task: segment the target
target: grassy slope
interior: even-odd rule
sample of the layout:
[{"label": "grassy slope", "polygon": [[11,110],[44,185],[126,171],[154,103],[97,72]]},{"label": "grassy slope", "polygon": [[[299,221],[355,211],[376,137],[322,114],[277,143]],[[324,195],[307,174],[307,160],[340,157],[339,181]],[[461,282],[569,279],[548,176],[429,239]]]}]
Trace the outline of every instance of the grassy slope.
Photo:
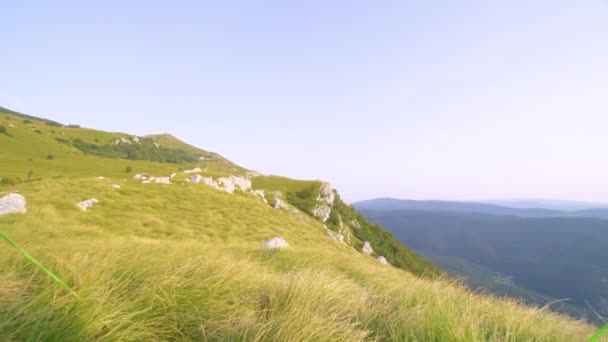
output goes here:
[{"label": "grassy slope", "polygon": [[[580,341],[593,332],[593,327],[552,313],[477,294],[447,280],[422,279],[400,269],[381,265],[375,260],[330,239],[320,222],[271,208],[253,195],[222,193],[204,185],[181,182],[171,185],[137,183],[123,170],[126,164],[132,165],[133,171],[164,175],[176,171],[177,165],[90,157],[54,141],[52,129],[59,133],[60,129],[35,124],[43,133],[35,133],[30,126],[14,120],[16,127],[8,129],[11,136],[0,136],[0,176],[23,177],[30,170],[43,179],[15,185],[0,185],[0,196],[17,191],[28,198],[28,214],[0,217],[0,228],[69,283],[82,299],[72,297],[29,264],[6,244],[0,248],[0,340],[283,340],[402,340],[457,341],[500,340],[523,341],[537,340]],[[293,248],[275,253],[262,253],[259,248],[261,241],[274,236],[284,236]],[[88,212],[80,212],[74,204],[90,197],[97,197],[101,202]],[[89,135],[88,139],[113,139],[113,133],[62,128]],[[208,172],[230,172],[220,166]],[[55,160],[45,160],[48,153],[55,154]],[[109,184],[121,184],[121,189],[112,189]]]}]

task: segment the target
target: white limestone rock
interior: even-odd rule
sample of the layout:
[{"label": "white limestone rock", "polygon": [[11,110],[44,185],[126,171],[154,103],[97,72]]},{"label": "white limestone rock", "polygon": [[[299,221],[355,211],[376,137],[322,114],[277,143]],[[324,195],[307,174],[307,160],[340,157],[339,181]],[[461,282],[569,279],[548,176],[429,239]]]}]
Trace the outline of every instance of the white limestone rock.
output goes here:
[{"label": "white limestone rock", "polygon": [[111,187],[115,189],[120,189],[121,187],[121,186],[116,184],[112,184]]},{"label": "white limestone rock", "polygon": [[156,142],[153,142],[153,143],[156,148],[160,148],[161,145]]},{"label": "white limestone rock", "polygon": [[140,141],[140,139],[136,136],[132,138],[132,141],[136,143],[139,143]]},{"label": "white limestone rock", "polygon": [[159,177],[154,179],[155,183],[162,184],[171,184],[171,178],[169,177]]},{"label": "white limestone rock", "polygon": [[133,178],[133,179],[137,180],[141,179],[145,177],[145,175],[143,174],[137,173],[139,174],[135,174]]},{"label": "white limestone rock", "polygon": [[329,218],[331,213],[331,209],[328,205],[324,203],[319,203],[312,211],[313,216],[314,216],[320,219],[324,222],[326,222]]},{"label": "white limestone rock", "polygon": [[18,213],[26,213],[27,211],[26,206],[27,202],[25,197],[19,194],[13,193],[12,193],[0,198],[0,216],[9,214]]},{"label": "white limestone rock", "polygon": [[334,190],[329,183],[328,183],[323,182],[321,186],[319,196],[318,194],[317,201],[326,203],[330,208],[334,203],[335,199],[335,195]]},{"label": "white limestone rock", "polygon": [[362,252],[367,255],[371,255],[373,252],[373,250],[371,244],[367,241],[365,241],[362,248]]},{"label": "white limestone rock", "polygon": [[388,265],[389,264],[385,257],[383,256],[379,256],[375,259],[379,262],[384,265]]},{"label": "white limestone rock", "polygon": [[170,176],[171,180],[172,179],[178,174],[176,173],[172,173]]},{"label": "white limestone rock", "polygon": [[217,182],[220,186],[220,190],[230,193],[233,193],[235,189],[235,184],[233,181],[232,177],[220,177]]},{"label": "white limestone rock", "polygon": [[144,180],[143,179],[142,184],[148,184],[152,182],[149,180]]},{"label": "white limestone rock", "polygon": [[87,211],[90,208],[95,204],[100,202],[95,198],[92,198],[81,202],[77,204],[79,208],[83,211]]},{"label": "white limestone rock", "polygon": [[251,189],[252,185],[252,183],[250,179],[242,177],[231,176],[231,178],[236,187],[242,191],[245,192]]},{"label": "white limestone rock", "polygon": [[14,128],[15,126],[13,124],[9,124],[9,127]]},{"label": "white limestone rock", "polygon": [[270,239],[263,242],[263,248],[270,249],[280,249],[287,248],[290,246],[289,245],[285,239],[281,237],[276,237],[271,239]]},{"label": "white limestone rock", "polygon": [[98,176],[100,177],[97,177],[97,179],[102,180],[106,178],[102,176]]}]

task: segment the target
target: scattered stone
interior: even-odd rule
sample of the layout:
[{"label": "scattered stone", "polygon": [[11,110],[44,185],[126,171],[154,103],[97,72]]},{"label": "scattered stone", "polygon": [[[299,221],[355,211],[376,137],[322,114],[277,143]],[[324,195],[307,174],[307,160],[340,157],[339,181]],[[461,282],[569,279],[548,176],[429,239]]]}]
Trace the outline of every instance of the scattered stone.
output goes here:
[{"label": "scattered stone", "polygon": [[148,184],[152,182],[149,180],[144,180],[143,179],[142,184]]},{"label": "scattered stone", "polygon": [[139,143],[140,141],[140,139],[136,136],[132,138],[132,141],[136,143]]},{"label": "scattered stone", "polygon": [[102,176],[101,177],[100,175],[97,179],[102,180],[106,178]]},{"label": "scattered stone", "polygon": [[13,124],[9,124],[9,127],[14,128],[15,126]]},{"label": "scattered stone", "polygon": [[263,242],[263,247],[269,249],[280,249],[287,248],[290,246],[289,245],[285,239],[281,237],[276,237],[271,239],[270,239]]},{"label": "scattered stone", "polygon": [[113,145],[117,145],[121,143],[130,144],[132,144],[131,140],[127,139],[127,138],[122,137],[117,139],[112,142]]},{"label": "scattered stone", "polygon": [[342,243],[344,244],[345,243],[344,239],[344,235],[340,233],[338,234],[337,235],[337,240]]},{"label": "scattered stone", "polygon": [[112,184],[111,187],[115,189],[120,189],[121,187],[121,186],[116,184]]},{"label": "scattered stone", "polygon": [[156,178],[152,176],[151,176],[146,179],[149,179],[150,181],[154,181]]},{"label": "scattered stone", "polygon": [[193,176],[188,179],[189,182],[198,183],[202,181],[203,179],[203,177],[201,175],[197,174]]},{"label": "scattered stone", "polygon": [[172,173],[170,177],[172,179],[178,174],[176,173]]},{"label": "scattered stone", "polygon": [[171,178],[169,177],[159,177],[154,179],[155,183],[164,184],[171,184]]},{"label": "scattered stone", "polygon": [[1,198],[0,199],[0,216],[9,214],[18,213],[27,213],[26,204],[26,198],[19,194],[11,193]]},{"label": "scattered stone", "polygon": [[199,161],[205,161],[206,159],[206,157],[204,156],[200,156],[199,159]]},{"label": "scattered stone", "polygon": [[161,145],[159,143],[155,142],[153,142],[153,143],[156,148],[160,148]]},{"label": "scattered stone", "polygon": [[202,172],[202,169],[199,167],[197,167],[191,170],[185,170],[184,173],[195,173]]},{"label": "scattered stone", "polygon": [[379,256],[375,259],[379,262],[384,265],[388,265],[389,264],[385,257],[383,256]]},{"label": "scattered stone", "polygon": [[140,173],[136,174],[135,174],[133,178],[133,179],[137,180],[141,179],[146,175],[142,174],[138,174]]},{"label": "scattered stone", "polygon": [[362,248],[362,252],[367,255],[371,255],[373,252],[373,250],[371,244],[369,242],[365,241]]},{"label": "scattered stone", "polygon": [[91,199],[86,200],[77,204],[79,208],[83,211],[86,211],[94,205],[95,204],[100,202],[95,198],[91,198]]}]

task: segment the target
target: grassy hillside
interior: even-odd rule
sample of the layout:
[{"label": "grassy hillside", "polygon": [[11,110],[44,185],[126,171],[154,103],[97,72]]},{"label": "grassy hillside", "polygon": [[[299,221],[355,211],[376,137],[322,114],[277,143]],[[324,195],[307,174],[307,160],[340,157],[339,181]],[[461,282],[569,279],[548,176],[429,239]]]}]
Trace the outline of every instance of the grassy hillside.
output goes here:
[{"label": "grassy hillside", "polygon": [[[188,340],[363,341],[581,341],[593,334],[595,327],[551,312],[476,293],[442,276],[421,277],[416,274],[438,275],[434,267],[397,242],[379,226],[370,224],[336,195],[327,222],[310,215],[323,200],[318,200],[326,185],[316,181],[298,181],[277,177],[253,177],[253,189],[264,190],[267,201],[276,197],[286,202],[286,208],[274,209],[253,192],[225,193],[205,184],[186,182],[185,168],[200,167],[203,175],[216,178],[222,175],[248,173],[229,162],[164,163],[95,156],[56,140],[57,136],[82,139],[88,143],[107,144],[130,135],[64,127],[54,127],[5,113],[0,116],[0,124],[9,128],[0,135],[0,177],[11,180],[0,183],[0,196],[18,192],[28,199],[28,213],[0,216],[0,229],[55,272],[77,293],[78,299],[59,286],[6,243],[0,246],[0,341],[184,341]],[[132,178],[135,172],[161,176],[177,173],[171,184],[145,184]],[[382,252],[395,266],[381,264],[372,256],[361,254],[359,246],[364,239],[371,242],[376,252]],[[291,248],[278,251],[262,250],[261,241],[277,236],[285,237]],[[86,212],[80,211],[76,203],[95,196],[100,202]],[[328,232],[344,233],[345,244],[331,237]],[[168,150],[181,148],[167,143]]]}]

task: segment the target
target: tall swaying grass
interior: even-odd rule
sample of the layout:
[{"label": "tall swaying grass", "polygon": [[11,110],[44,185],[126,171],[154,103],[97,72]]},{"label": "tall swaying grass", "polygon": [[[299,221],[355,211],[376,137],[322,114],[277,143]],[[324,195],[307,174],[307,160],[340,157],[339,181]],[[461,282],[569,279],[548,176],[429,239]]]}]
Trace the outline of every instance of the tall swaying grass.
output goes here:
[{"label": "tall swaying grass", "polygon": [[[82,299],[76,298],[10,248],[0,247],[0,341],[185,341],[189,340],[282,341],[583,341],[594,333],[594,327],[541,309],[526,307],[515,302],[474,293],[453,281],[424,279],[378,262],[330,239],[320,223],[302,219],[280,210],[274,210],[254,196],[222,193],[200,184],[146,185],[116,180],[83,179],[34,182],[0,190],[0,196],[9,191],[17,191],[28,197],[28,214],[0,217],[0,228],[65,281]],[[259,251],[260,241],[275,236],[284,236],[292,247],[272,254]],[[74,203],[95,196],[101,202],[87,212],[80,212]],[[118,191],[107,185],[117,182],[124,186]]]}]

